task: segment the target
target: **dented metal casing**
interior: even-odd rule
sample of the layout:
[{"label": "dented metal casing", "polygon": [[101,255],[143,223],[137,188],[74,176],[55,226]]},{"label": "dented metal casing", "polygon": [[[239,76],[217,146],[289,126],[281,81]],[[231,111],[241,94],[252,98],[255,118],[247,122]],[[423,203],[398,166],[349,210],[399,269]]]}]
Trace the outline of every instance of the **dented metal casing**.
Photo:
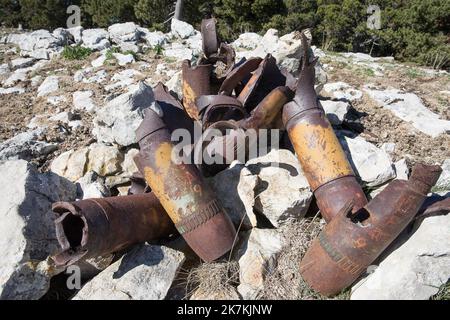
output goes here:
[{"label": "dented metal casing", "polygon": [[303,36],[303,44],[305,48],[305,55],[303,59],[303,64],[294,99],[284,106],[282,118],[305,175],[316,197],[318,206],[324,219],[329,222],[350,200],[354,200],[354,210],[361,208],[368,202],[361,187],[357,181],[355,175],[343,149],[319,101],[314,89],[315,75],[314,65],[316,61],[309,62],[307,39]]},{"label": "dented metal casing", "polygon": [[183,103],[184,107],[189,115],[193,119],[198,120],[199,118],[196,106],[195,101],[198,97],[211,94],[211,87],[210,80],[213,68],[212,64],[205,64],[192,67],[190,60],[185,60],[182,65],[182,81]]},{"label": "dented metal casing", "polygon": [[82,259],[96,257],[119,251],[133,244],[141,242],[165,238],[177,232],[175,227],[158,200],[153,193],[95,199],[89,199],[72,202],[58,202],[53,204],[52,209],[58,216],[55,221],[56,235],[62,251],[52,258],[58,266],[68,266]]},{"label": "dented metal casing", "polygon": [[315,290],[324,295],[331,296],[339,293],[353,283],[405,228],[412,220],[419,210],[432,186],[436,183],[441,172],[441,168],[437,166],[416,165],[409,180],[395,180],[391,183],[367,205],[354,213],[351,212],[351,203],[347,206],[327,224],[318,237],[314,241],[300,263],[300,271],[304,280]]},{"label": "dented metal casing", "polygon": [[136,131],[140,148],[140,163],[138,167],[142,170],[147,183],[158,198],[180,233],[199,257],[208,262],[216,260],[232,249],[236,235],[236,231],[230,219],[210,189],[204,182],[200,173],[195,165],[183,163],[173,155],[174,146],[171,141],[171,135],[165,124],[155,111],[146,108],[144,120]]}]

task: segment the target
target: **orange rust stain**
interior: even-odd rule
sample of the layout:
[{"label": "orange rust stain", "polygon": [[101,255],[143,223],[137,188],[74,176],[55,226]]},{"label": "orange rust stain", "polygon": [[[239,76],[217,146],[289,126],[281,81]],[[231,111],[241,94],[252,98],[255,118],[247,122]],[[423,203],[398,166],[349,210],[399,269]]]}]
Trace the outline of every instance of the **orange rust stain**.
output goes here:
[{"label": "orange rust stain", "polygon": [[239,101],[244,104],[248,98],[251,92],[251,88],[252,90],[255,83],[256,83],[259,78],[259,74],[255,73],[250,79],[239,95],[238,98]]},{"label": "orange rust stain", "polygon": [[177,209],[174,203],[170,198],[165,190],[164,183],[164,177],[161,175],[155,173],[151,168],[146,166],[144,169],[144,175],[147,182],[159,200],[173,222],[176,223],[181,219],[177,211]]},{"label": "orange rust stain", "polygon": [[167,174],[168,171],[172,163],[171,159],[173,146],[172,144],[168,142],[163,142],[165,143],[160,144],[155,153],[155,162],[159,172],[163,175]]},{"label": "orange rust stain", "polygon": [[322,126],[303,122],[297,124],[290,130],[289,135],[304,171],[313,190],[314,190],[325,183],[340,177],[354,174],[349,162],[331,126],[326,128]]},{"label": "orange rust stain", "polygon": [[195,101],[198,96],[192,88],[187,81],[183,81],[182,89],[183,93],[183,104],[185,107],[186,111],[189,115],[192,118],[198,120],[198,112],[195,103]]}]

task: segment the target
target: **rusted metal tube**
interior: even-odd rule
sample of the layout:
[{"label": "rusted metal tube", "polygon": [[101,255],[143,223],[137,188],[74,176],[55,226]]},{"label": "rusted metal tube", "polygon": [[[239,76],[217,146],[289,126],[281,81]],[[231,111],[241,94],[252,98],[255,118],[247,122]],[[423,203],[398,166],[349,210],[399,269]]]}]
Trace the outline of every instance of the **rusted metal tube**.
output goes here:
[{"label": "rusted metal tube", "polygon": [[318,99],[314,88],[315,74],[314,67],[315,61],[309,63],[307,39],[302,34],[305,53],[303,60],[303,65],[294,99],[285,105],[283,111],[283,121],[306,177],[316,197],[318,206],[324,219],[329,222],[350,200],[354,200],[354,210],[361,209],[367,202],[366,197],[356,178],[351,166],[339,141],[334,132]]},{"label": "rusted metal tube", "polygon": [[203,19],[201,23],[202,45],[203,51],[206,57],[210,57],[213,54],[217,53],[219,47],[219,43],[216,30],[216,21],[213,17],[209,19]]},{"label": "rusted metal tube", "polygon": [[165,124],[155,111],[146,108],[144,120],[136,132],[141,149],[140,166],[147,182],[160,201],[182,236],[199,257],[208,262],[218,259],[231,249],[236,236],[236,231],[230,219],[211,191],[205,184],[197,168],[193,164],[179,163],[173,158],[172,152],[174,147],[171,141],[170,133]]},{"label": "rusted metal tube", "polygon": [[273,128],[275,123],[281,121],[277,121],[276,122],[277,118],[281,118],[281,111],[283,107],[287,102],[291,100],[293,96],[293,92],[287,87],[278,87],[269,93],[258,105],[251,113],[249,117],[243,120],[239,121],[240,128],[248,129],[252,129],[256,130],[264,128],[266,129]]},{"label": "rusted metal tube", "polygon": [[73,202],[58,202],[53,204],[52,209],[59,217],[55,221],[56,235],[62,251],[52,258],[58,266],[68,266],[83,258],[95,257],[119,251],[135,243],[159,239],[167,237],[176,232],[175,227],[158,200],[153,193],[113,197],[98,199],[90,199]]},{"label": "rusted metal tube", "polygon": [[240,120],[247,116],[247,112],[242,105],[236,98],[222,95],[204,95],[196,99],[196,105],[199,117],[202,123],[204,129],[208,128],[212,124],[220,121],[229,120]]},{"label": "rusted metal tube", "polygon": [[238,99],[247,110],[250,111],[254,108],[273,90],[278,87],[286,85],[286,77],[277,66],[275,58],[269,54],[261,61],[261,62],[245,86],[239,94]]},{"label": "rusted metal tube", "polygon": [[437,181],[442,170],[439,166],[415,165],[410,180],[394,180],[365,207],[352,214],[350,206],[345,207],[324,229],[314,241],[302,260],[300,264],[300,271],[304,280],[314,289],[324,295],[328,296],[337,294],[352,284],[367,267],[378,257],[412,220],[419,210],[428,193]]},{"label": "rusted metal tube", "polygon": [[182,65],[182,81],[183,103],[184,107],[191,118],[197,120],[199,119],[195,102],[196,98],[203,95],[211,95],[211,84],[210,84],[213,67],[212,64],[204,64],[193,67],[191,67],[191,63],[189,60],[185,60]]}]

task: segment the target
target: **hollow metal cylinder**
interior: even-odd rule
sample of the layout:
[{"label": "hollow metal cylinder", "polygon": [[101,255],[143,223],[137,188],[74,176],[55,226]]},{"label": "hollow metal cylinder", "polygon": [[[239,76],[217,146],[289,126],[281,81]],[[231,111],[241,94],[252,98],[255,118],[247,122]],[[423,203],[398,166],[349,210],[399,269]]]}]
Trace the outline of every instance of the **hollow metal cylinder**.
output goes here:
[{"label": "hollow metal cylinder", "polygon": [[305,53],[303,65],[294,99],[284,106],[282,118],[305,175],[316,197],[318,206],[324,219],[329,222],[350,200],[354,200],[354,210],[361,208],[367,203],[366,196],[357,181],[355,175],[343,149],[317,97],[314,87],[315,77],[314,62],[310,63],[307,42],[304,38]]},{"label": "hollow metal cylinder", "polygon": [[158,200],[153,193],[95,199],[90,199],[73,202],[58,202],[52,205],[53,211],[59,216],[55,221],[56,235],[61,248],[61,252],[52,258],[57,265],[66,266],[74,263],[83,258],[96,257],[121,250],[133,244],[167,237],[176,232],[175,227]]},{"label": "hollow metal cylinder", "polygon": [[352,284],[369,265],[377,258],[411,221],[420,209],[428,193],[439,177],[441,170],[438,166],[417,165],[413,169],[412,175],[409,181],[401,180],[394,180],[366,206],[353,214],[350,207],[343,210],[329,223],[314,241],[300,263],[300,271],[305,281],[314,289],[324,295],[328,296],[337,294]]},{"label": "hollow metal cylinder", "polygon": [[211,76],[213,68],[212,64],[205,64],[192,67],[189,60],[185,60],[182,65],[182,81],[183,103],[184,107],[189,115],[193,119],[198,120],[198,114],[197,109],[195,103],[196,98],[203,95],[211,95]]},{"label": "hollow metal cylinder", "polygon": [[231,249],[236,236],[236,232],[230,219],[221,206],[210,189],[206,186],[196,166],[178,161],[173,156],[173,147],[170,134],[161,118],[152,109],[147,109],[142,123],[137,130],[138,141],[141,148],[140,164],[146,181],[156,195],[174,223],[177,229],[197,255],[204,260],[210,262],[222,256]]}]

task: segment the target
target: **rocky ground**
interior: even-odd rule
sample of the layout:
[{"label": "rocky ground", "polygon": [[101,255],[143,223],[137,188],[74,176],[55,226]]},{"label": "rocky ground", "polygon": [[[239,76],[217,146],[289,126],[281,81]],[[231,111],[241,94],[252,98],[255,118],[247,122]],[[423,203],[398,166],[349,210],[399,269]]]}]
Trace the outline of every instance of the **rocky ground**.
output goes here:
[{"label": "rocky ground", "polygon": [[[62,270],[55,268],[48,256],[58,251],[50,207],[53,202],[127,194],[132,173],[137,170],[131,158],[138,152],[134,131],[142,119],[143,102],[153,98],[151,87],[161,81],[181,98],[181,62],[185,59],[197,59],[202,52],[201,35],[192,26],[173,20],[171,33],[153,32],[130,23],[113,25],[107,29],[87,29],[78,28],[21,32],[14,30],[1,30],[0,47],[0,174],[3,178],[0,188],[1,250],[5,255],[0,262],[0,298],[6,299],[324,299],[309,288],[300,277],[298,262],[325,224],[318,211],[312,193],[294,154],[288,150],[273,150],[268,154],[244,164],[236,163],[208,181],[240,232],[234,249],[225,259],[211,264],[201,263],[179,238],[167,243],[140,244],[116,255],[85,262],[82,290],[68,290],[65,285],[68,275]],[[317,69],[317,87],[322,103],[367,194],[372,197],[393,179],[407,179],[412,165],[417,162],[440,164],[444,171],[434,191],[436,195],[450,196],[450,73],[398,63],[393,58],[373,58],[364,54],[326,53],[315,47],[314,52],[322,64]],[[450,214],[418,220],[408,228],[354,286],[335,298],[343,299],[448,299],[450,271]],[[294,33],[281,37],[272,28],[263,37],[252,33],[242,34],[233,44],[239,57],[274,55],[280,65],[294,72],[298,69],[302,49],[298,34]],[[83,59],[68,60],[61,52],[66,44],[90,48],[93,52]],[[271,162],[279,162],[281,166],[266,166]]]}]

